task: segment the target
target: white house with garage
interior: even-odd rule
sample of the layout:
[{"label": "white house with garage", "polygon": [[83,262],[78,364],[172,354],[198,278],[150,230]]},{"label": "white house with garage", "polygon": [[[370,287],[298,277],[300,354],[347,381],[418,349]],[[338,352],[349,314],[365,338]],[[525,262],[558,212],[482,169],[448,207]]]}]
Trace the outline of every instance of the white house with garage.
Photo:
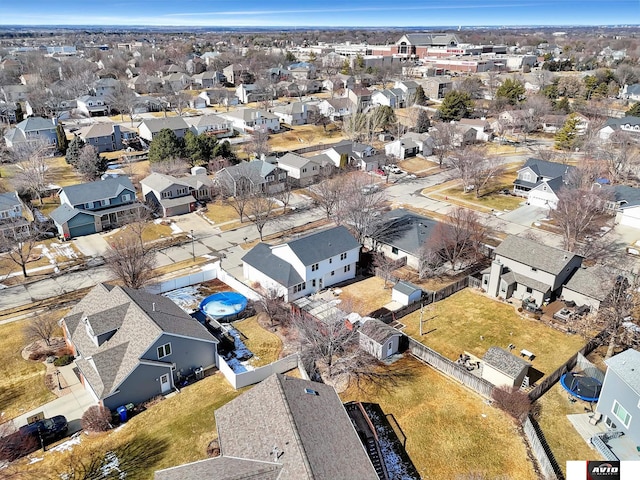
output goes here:
[{"label": "white house with garage", "polygon": [[288,302],[301,298],[338,283],[354,278],[361,246],[344,226],[338,226],[302,237],[287,243],[272,246],[265,243],[259,243],[242,258],[244,278],[251,283],[256,283],[266,290],[274,290]]},{"label": "white house with garage", "polygon": [[600,187],[609,191],[611,198],[607,205],[607,209],[610,213],[615,214],[615,223],[633,228],[640,229],[640,189],[634,187],[623,185],[618,185],[610,187]]}]

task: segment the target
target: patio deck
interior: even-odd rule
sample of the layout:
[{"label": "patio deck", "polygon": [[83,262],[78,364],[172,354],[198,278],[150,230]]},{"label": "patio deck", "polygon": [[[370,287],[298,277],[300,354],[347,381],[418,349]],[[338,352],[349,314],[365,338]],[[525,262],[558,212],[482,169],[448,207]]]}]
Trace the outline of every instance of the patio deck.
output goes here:
[{"label": "patio deck", "polygon": [[[604,418],[596,425],[589,424],[590,413],[579,414],[567,415],[567,417],[576,430],[585,441],[594,451],[594,455],[600,456],[596,449],[590,444],[590,438],[600,433],[615,431],[608,428],[604,422]],[[637,451],[635,442],[629,436],[623,435],[621,437],[610,439],[606,442],[610,449],[620,460],[627,461],[627,460],[636,461],[640,460],[640,452]]]}]

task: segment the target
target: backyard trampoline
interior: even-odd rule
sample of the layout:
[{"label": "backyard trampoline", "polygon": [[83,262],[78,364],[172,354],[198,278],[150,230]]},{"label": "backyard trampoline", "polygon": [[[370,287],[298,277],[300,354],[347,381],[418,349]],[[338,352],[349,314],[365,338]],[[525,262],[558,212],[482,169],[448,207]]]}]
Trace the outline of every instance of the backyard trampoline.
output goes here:
[{"label": "backyard trampoline", "polygon": [[228,292],[219,292],[211,295],[202,300],[199,307],[201,311],[214,320],[218,320],[233,319],[247,307],[247,298],[243,295],[236,292],[226,291]]},{"label": "backyard trampoline", "polygon": [[563,388],[571,395],[581,400],[589,402],[597,402],[599,397],[602,386],[602,384],[598,379],[573,372],[569,372],[562,375],[560,379],[560,382]]}]

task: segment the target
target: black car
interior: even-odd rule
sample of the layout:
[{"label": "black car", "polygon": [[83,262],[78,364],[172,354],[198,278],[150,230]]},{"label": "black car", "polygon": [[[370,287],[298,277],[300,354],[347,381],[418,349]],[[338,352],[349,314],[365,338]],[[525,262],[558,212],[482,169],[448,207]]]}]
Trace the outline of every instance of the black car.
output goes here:
[{"label": "black car", "polygon": [[48,419],[39,420],[31,424],[22,427],[16,432],[0,438],[0,460],[12,461],[29,454],[65,436],[68,430],[67,419],[63,416],[59,415]]}]

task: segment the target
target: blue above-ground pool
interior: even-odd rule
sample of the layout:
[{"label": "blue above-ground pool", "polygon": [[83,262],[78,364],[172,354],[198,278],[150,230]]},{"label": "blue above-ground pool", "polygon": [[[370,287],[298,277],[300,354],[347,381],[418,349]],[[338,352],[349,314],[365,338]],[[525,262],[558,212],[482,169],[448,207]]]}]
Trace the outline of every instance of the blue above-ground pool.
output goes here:
[{"label": "blue above-ground pool", "polygon": [[214,320],[223,320],[227,318],[233,318],[243,311],[247,305],[247,298],[243,295],[236,292],[229,291],[227,292],[219,292],[211,295],[202,300],[199,307],[201,311]]},{"label": "blue above-ground pool", "polygon": [[575,372],[569,372],[562,375],[560,379],[561,386],[571,395],[581,400],[593,403],[598,401],[598,400],[602,386],[602,384],[599,380],[595,378],[574,373]]}]

